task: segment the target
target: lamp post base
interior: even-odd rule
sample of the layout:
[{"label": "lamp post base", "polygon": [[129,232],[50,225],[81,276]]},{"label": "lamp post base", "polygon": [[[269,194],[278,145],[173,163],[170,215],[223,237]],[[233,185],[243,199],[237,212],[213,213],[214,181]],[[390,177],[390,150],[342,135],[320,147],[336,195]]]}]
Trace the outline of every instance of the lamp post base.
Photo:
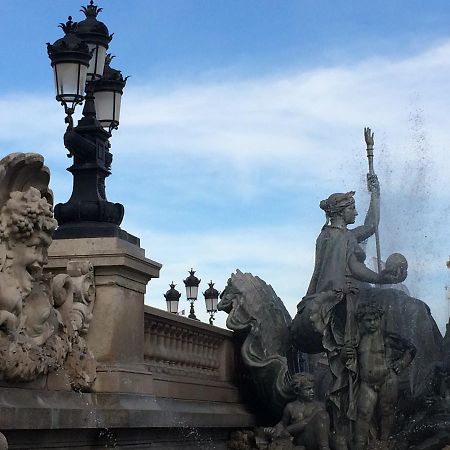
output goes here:
[{"label": "lamp post base", "polygon": [[82,222],[78,223],[67,223],[63,224],[56,229],[53,235],[53,240],[66,239],[89,238],[112,237],[116,237],[122,240],[138,246],[140,245],[140,239],[124,230],[117,225],[112,223],[98,222]]}]

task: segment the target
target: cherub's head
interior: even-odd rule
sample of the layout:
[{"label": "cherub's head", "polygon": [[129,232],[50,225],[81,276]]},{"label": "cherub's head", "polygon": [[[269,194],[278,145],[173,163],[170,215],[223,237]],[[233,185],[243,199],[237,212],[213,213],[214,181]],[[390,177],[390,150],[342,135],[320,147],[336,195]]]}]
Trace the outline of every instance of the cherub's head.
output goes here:
[{"label": "cherub's head", "polygon": [[291,383],[293,389],[295,393],[300,400],[304,400],[309,401],[314,398],[314,378],[312,374],[306,373],[297,373],[293,375]]},{"label": "cherub's head", "polygon": [[355,313],[355,317],[360,326],[361,330],[363,334],[372,334],[380,329],[381,321],[382,316],[383,318],[384,311],[377,303],[373,302],[368,302],[359,304]]}]

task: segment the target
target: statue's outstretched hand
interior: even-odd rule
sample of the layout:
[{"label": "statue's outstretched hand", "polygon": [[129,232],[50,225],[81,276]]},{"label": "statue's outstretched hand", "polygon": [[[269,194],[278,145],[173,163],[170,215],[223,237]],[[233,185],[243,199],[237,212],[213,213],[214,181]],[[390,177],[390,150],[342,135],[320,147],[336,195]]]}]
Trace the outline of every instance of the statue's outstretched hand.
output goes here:
[{"label": "statue's outstretched hand", "polygon": [[367,127],[365,128],[364,129],[364,135],[367,148],[373,148],[374,144],[374,134],[371,130],[371,129]]},{"label": "statue's outstretched hand", "polygon": [[383,284],[395,284],[403,282],[406,279],[407,275],[407,270],[405,269],[399,268],[394,272],[390,271],[386,270],[386,269],[381,271],[380,276],[380,283]]}]

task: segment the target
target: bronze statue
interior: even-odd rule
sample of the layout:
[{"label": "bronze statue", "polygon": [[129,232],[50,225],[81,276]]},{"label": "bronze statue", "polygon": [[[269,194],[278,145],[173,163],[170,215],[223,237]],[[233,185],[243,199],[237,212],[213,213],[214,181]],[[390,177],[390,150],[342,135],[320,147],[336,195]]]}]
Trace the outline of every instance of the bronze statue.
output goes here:
[{"label": "bronze statue", "polygon": [[[342,361],[341,352],[344,347],[357,347],[358,332],[354,316],[358,304],[365,302],[374,302],[390,313],[383,316],[383,326],[388,333],[395,332],[415,345],[420,353],[417,364],[413,363],[407,374],[413,392],[418,382],[428,373],[430,365],[442,357],[442,338],[427,306],[422,302],[394,288],[382,288],[381,285],[400,283],[406,279],[408,263],[402,254],[394,253],[387,259],[385,269],[378,273],[368,268],[364,263],[366,256],[361,243],[376,232],[380,215],[379,208],[380,190],[378,180],[371,165],[367,178],[371,199],[369,208],[363,225],[352,229],[347,227],[354,223],[357,216],[353,192],[333,194],[319,204],[326,214],[326,222],[317,240],[315,265],[308,291],[298,306],[291,328],[291,338],[299,350],[308,353],[326,352],[333,381],[327,395],[332,409],[333,430],[337,449],[347,449],[352,433],[352,424],[357,418],[355,393],[358,376],[358,366],[356,357]],[[366,128],[365,135],[368,147],[373,147],[373,134]]]},{"label": "bronze statue", "polygon": [[393,333],[384,333],[381,327],[381,321],[384,311],[374,302],[359,304],[354,317],[359,325],[360,338],[356,348],[350,347],[344,347],[341,352],[341,358],[345,361],[350,358],[356,358],[359,380],[356,399],[356,420],[354,430],[354,450],[366,450],[369,433],[369,428],[377,410],[379,418],[377,422],[380,440],[386,443],[391,435],[394,418],[395,407],[398,395],[398,374],[410,364],[416,354],[416,348],[408,341]]},{"label": "bronze statue", "polygon": [[[283,403],[288,401],[288,373],[308,370],[309,357],[304,354],[326,353],[330,378],[320,378],[319,398],[326,398],[330,421],[330,439],[333,450],[347,450],[355,444],[363,449],[367,437],[366,426],[373,418],[373,407],[384,410],[379,424],[381,439],[387,440],[392,431],[392,404],[397,396],[397,375],[392,372],[399,371],[399,386],[403,397],[414,398],[420,389],[421,382],[428,376],[435,364],[443,359],[443,339],[427,305],[394,286],[406,280],[408,265],[406,258],[397,252],[387,258],[385,268],[381,270],[381,261],[378,228],[380,217],[380,189],[378,179],[373,170],[373,134],[370,129],[364,129],[369,165],[367,183],[371,198],[369,207],[363,225],[351,228],[357,217],[354,196],[355,192],[335,193],[319,203],[325,214],[326,221],[317,239],[314,271],[306,294],[297,307],[297,314],[291,323],[283,305],[271,288],[258,278],[238,271],[232,275],[223,294],[219,307],[230,314],[226,324],[242,337],[241,357],[254,386],[253,402],[269,406],[275,416],[281,412]],[[372,318],[384,331],[359,328],[355,314],[360,304],[373,303],[386,312],[383,316]],[[372,235],[376,235],[378,272],[365,265],[364,243]],[[368,376],[372,369],[381,370],[376,380]],[[417,349],[417,356],[413,359],[413,348]],[[391,357],[396,351],[401,357]],[[390,370],[384,372],[384,365]]]},{"label": "bronze statue", "polygon": [[290,436],[293,436],[293,444],[296,446],[303,446],[308,450],[329,450],[329,417],[324,404],[315,400],[314,387],[314,379],[312,375],[305,373],[298,373],[293,376],[292,381],[292,386],[297,398],[285,406],[281,420],[275,427],[265,429],[266,433],[271,436],[274,441],[278,440],[282,440]]}]

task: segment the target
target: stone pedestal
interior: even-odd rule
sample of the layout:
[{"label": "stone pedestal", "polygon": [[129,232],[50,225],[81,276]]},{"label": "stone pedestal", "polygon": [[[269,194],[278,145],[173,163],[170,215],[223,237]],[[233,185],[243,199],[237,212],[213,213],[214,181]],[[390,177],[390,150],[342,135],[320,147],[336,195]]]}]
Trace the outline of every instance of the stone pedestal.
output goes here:
[{"label": "stone pedestal", "polygon": [[96,297],[87,340],[98,362],[96,380],[90,393],[72,392],[65,371],[56,371],[27,384],[13,385],[0,381],[0,429],[7,439],[11,449],[28,449],[71,448],[75,449],[122,448],[166,450],[225,449],[230,433],[234,430],[256,426],[256,418],[243,403],[236,384],[235,355],[232,332],[144,305],[144,295],[148,281],[158,276],[161,265],[146,258],[142,248],[120,239],[109,238],[60,239],[53,241],[49,251],[49,263],[46,270],[56,275],[65,272],[69,261],[90,261],[94,268]]},{"label": "stone pedestal", "polygon": [[[103,372],[115,372],[120,379],[126,373],[144,372],[144,296],[149,279],[158,278],[161,264],[146,258],[144,249],[118,238],[110,238],[96,238],[62,239],[54,240],[49,250],[49,262],[45,269],[55,274],[65,272],[68,260],[89,260],[94,268],[96,291],[96,297],[92,320],[89,330],[87,340],[89,346],[100,366],[99,377],[94,387],[95,390],[101,390]],[[126,385],[131,384],[126,379],[123,383],[117,382],[115,390],[127,392]]]}]

